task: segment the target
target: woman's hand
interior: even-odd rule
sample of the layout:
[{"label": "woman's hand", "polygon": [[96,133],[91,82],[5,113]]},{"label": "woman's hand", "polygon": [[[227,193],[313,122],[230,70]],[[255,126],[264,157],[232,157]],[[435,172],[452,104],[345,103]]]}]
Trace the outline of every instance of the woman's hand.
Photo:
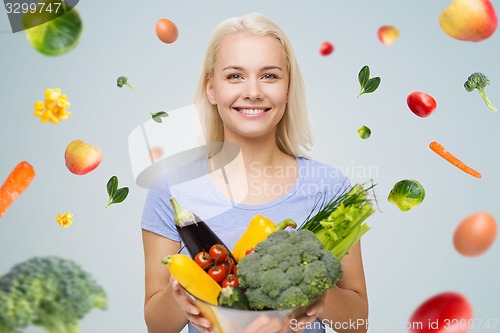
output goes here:
[{"label": "woman's hand", "polygon": [[283,328],[279,333],[285,333],[288,329],[292,332],[297,333],[301,333],[306,328],[308,323],[311,323],[317,319],[320,313],[323,309],[325,305],[326,301],[326,292],[325,294],[316,299],[315,301],[306,307],[305,311],[301,313],[298,317],[292,318],[289,322],[289,326]]},{"label": "woman's hand", "polygon": [[170,277],[170,283],[172,286],[173,293],[173,297],[176,301],[181,309],[185,312],[187,319],[199,330],[204,333],[210,333],[211,324],[209,320],[203,317],[200,313],[200,310],[196,306],[193,301],[185,292],[176,280],[172,277]]}]

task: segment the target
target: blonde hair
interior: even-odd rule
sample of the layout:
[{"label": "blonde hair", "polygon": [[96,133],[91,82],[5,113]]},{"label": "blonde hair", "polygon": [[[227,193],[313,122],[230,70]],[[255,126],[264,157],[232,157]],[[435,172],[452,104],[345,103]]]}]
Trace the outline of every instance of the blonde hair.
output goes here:
[{"label": "blonde hair", "polygon": [[240,33],[244,33],[257,36],[272,36],[280,42],[286,55],[289,74],[288,100],[284,116],[278,124],[276,134],[276,141],[280,150],[293,157],[305,156],[312,146],[312,135],[309,122],[305,97],[305,91],[303,79],[289,40],[281,28],[273,21],[257,13],[253,13],[240,17],[236,17],[228,19],[219,24],[213,32],[208,44],[201,75],[195,99],[195,103],[204,126],[207,143],[221,143],[224,139],[223,123],[218,113],[216,105],[212,105],[208,99],[206,90],[208,81],[213,74],[216,56],[223,39],[227,36]]}]

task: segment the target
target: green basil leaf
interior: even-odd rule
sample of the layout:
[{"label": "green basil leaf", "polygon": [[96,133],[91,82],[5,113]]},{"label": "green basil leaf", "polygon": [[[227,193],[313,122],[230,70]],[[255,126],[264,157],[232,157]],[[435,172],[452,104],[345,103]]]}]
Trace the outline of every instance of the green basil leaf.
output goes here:
[{"label": "green basil leaf", "polygon": [[162,121],[161,117],[168,117],[168,113],[163,111],[159,111],[161,112],[154,113],[154,114],[150,112],[152,118],[155,122],[162,123]]},{"label": "green basil leaf", "polygon": [[114,195],[117,190],[118,186],[118,180],[116,176],[112,176],[109,180],[107,184],[107,191],[110,198]]},{"label": "green basil leaf", "polygon": [[365,87],[369,79],[370,71],[368,66],[366,64],[360,71],[358,75],[358,80],[360,84],[362,89]]},{"label": "green basil leaf", "polygon": [[379,86],[381,81],[380,77],[375,77],[369,79],[364,88],[363,93],[371,93],[375,91],[378,87]]},{"label": "green basil leaf", "polygon": [[112,199],[111,204],[118,203],[120,203],[124,201],[128,195],[129,191],[129,189],[128,187],[124,187],[117,190],[115,194],[113,195]]}]

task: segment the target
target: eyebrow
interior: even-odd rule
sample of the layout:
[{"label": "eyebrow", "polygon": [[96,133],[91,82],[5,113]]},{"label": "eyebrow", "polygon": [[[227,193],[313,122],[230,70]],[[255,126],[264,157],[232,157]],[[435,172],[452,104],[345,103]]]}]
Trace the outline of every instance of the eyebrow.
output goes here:
[{"label": "eyebrow", "polygon": [[[272,70],[278,70],[283,71],[283,69],[281,67],[277,66],[266,66],[262,68],[261,67],[261,71]],[[239,66],[230,65],[222,69],[222,71],[231,70],[244,70],[244,68]]]}]

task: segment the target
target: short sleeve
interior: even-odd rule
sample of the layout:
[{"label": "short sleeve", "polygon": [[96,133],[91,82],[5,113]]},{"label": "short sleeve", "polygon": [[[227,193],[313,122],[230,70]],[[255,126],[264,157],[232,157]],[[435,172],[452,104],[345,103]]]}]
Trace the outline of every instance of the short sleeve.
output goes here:
[{"label": "short sleeve", "polygon": [[170,206],[169,200],[171,195],[167,186],[159,188],[154,188],[150,189],[146,198],[143,210],[141,222],[141,228],[148,231],[152,232],[175,241],[180,242],[180,237],[175,226],[173,218],[173,211]]}]

